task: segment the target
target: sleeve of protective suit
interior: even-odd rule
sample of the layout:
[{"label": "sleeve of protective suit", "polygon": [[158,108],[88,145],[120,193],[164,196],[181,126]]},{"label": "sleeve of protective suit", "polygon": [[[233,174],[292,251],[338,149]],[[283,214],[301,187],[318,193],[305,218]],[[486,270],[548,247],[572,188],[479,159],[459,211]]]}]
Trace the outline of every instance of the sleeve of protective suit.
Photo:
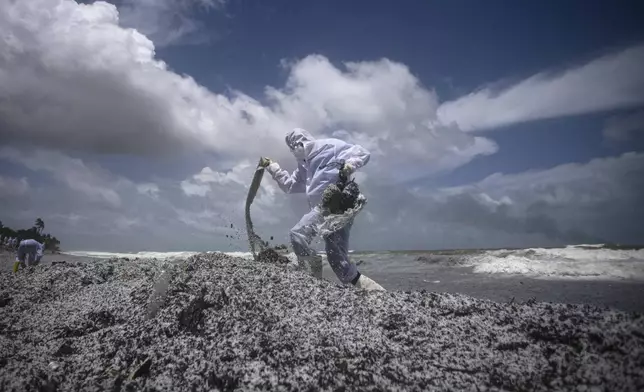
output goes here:
[{"label": "sleeve of protective suit", "polygon": [[370,152],[363,147],[359,145],[352,145],[346,152],[345,163],[351,165],[355,171],[356,170],[366,165],[370,158]]},{"label": "sleeve of protective suit", "polygon": [[306,190],[306,180],[307,176],[306,169],[302,163],[298,163],[298,166],[293,173],[288,173],[288,171],[281,169],[277,162],[273,162],[267,167],[267,171],[271,174],[273,178],[281,189],[286,193],[304,193]]}]

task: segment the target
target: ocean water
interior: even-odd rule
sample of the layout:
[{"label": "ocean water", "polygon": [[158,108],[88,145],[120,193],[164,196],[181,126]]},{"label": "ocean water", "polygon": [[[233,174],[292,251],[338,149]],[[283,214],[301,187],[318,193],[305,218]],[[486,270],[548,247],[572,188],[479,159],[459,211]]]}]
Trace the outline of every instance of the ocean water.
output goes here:
[{"label": "ocean water", "polygon": [[[572,245],[562,248],[540,248],[485,250],[410,251],[358,252],[351,252],[352,261],[360,266],[379,273],[408,273],[434,271],[438,268],[445,269],[466,269],[471,273],[492,276],[522,276],[537,279],[560,280],[577,280],[644,281],[644,249],[608,249],[599,244],[592,245]],[[74,256],[97,258],[155,258],[159,260],[173,260],[190,257],[201,252],[152,252],[122,253],[83,251],[64,252]],[[222,252],[232,256],[252,259],[251,252]],[[294,254],[288,254],[289,258],[294,259]]]}]

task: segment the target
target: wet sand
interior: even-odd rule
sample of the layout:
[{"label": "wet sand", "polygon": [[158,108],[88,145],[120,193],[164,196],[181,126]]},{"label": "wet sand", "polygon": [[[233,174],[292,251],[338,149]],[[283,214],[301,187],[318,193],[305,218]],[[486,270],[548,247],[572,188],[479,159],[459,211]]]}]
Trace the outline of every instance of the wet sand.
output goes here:
[{"label": "wet sand", "polygon": [[644,316],[586,306],[534,303],[498,303],[455,294],[423,292],[364,292],[311,277],[279,266],[215,254],[196,256],[177,266],[166,296],[154,319],[146,319],[154,285],[160,274],[161,263],[151,261],[102,260],[38,266],[14,274],[3,269],[0,276],[0,390],[113,390],[185,391],[218,390],[468,390],[516,390],[633,391],[644,390]]},{"label": "wet sand", "polygon": [[[400,262],[396,260],[389,263],[382,262],[372,263],[368,261],[358,266],[360,270],[380,283],[389,290],[423,290],[464,294],[483,299],[506,303],[513,301],[524,302],[534,298],[540,302],[586,304],[623,310],[644,313],[644,281],[624,280],[538,279],[518,275],[484,274],[473,272],[473,268],[440,263],[429,264],[421,262]],[[324,277],[329,280],[337,281],[328,265],[324,265]]]},{"label": "wet sand", "polygon": [[[430,272],[398,272],[393,275],[381,272],[372,272],[365,265],[361,270],[390,290],[423,290],[463,294],[504,303],[512,301],[524,302],[533,298],[540,302],[586,304],[623,310],[644,313],[644,282],[629,281],[573,280],[556,280],[536,279],[519,276],[505,276],[481,274],[472,272],[472,268],[438,268]],[[325,278],[334,279],[332,272],[328,271]]]},{"label": "wet sand", "polygon": [[[89,257],[85,257],[69,255],[60,253],[56,253],[46,252],[43,257],[41,263],[38,265],[50,265],[54,262],[62,262],[62,261],[74,263],[75,262],[91,262],[97,260]],[[12,271],[12,269],[16,254],[12,251],[3,248],[0,252],[0,272]]]}]

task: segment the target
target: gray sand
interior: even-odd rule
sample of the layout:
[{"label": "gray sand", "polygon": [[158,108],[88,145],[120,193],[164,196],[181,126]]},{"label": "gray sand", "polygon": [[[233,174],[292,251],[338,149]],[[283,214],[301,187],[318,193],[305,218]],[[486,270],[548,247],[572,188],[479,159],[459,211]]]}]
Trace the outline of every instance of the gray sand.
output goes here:
[{"label": "gray sand", "polygon": [[644,316],[608,310],[587,306],[537,303],[507,304],[475,299],[464,295],[418,292],[364,292],[313,278],[278,265],[243,260],[220,254],[194,256],[178,267],[164,301],[153,319],[145,319],[152,289],[161,269],[157,262],[116,260],[43,265],[14,274],[1,270],[0,283],[0,391],[45,390],[145,390],[182,391],[221,390],[507,390],[644,391]]},{"label": "gray sand", "polygon": [[[509,302],[513,301],[524,302],[534,298],[540,302],[548,302],[582,304],[590,304],[600,307],[608,307],[626,311],[644,312],[644,282],[640,281],[576,280],[561,280],[535,279],[523,276],[512,276],[492,275],[476,273],[469,267],[436,266],[430,270],[389,272],[385,269],[376,269],[367,263],[358,268],[389,290],[422,290],[464,294],[477,298],[501,302]],[[336,280],[331,270],[325,266],[325,279]]]},{"label": "gray sand", "polygon": [[[46,251],[39,265],[49,265],[63,261],[68,262],[90,262],[96,260],[90,257],[67,255],[69,254],[53,253]],[[13,264],[16,255],[15,251],[10,251],[6,249],[2,249],[0,252],[0,272],[11,272]]]}]

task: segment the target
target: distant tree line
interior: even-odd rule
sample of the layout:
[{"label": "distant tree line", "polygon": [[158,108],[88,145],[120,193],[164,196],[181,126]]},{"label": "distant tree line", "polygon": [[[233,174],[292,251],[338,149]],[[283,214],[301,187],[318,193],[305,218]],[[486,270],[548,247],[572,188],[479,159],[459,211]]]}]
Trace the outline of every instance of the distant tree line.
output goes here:
[{"label": "distant tree line", "polygon": [[27,239],[33,239],[44,244],[46,250],[55,251],[59,251],[60,241],[54,236],[52,236],[48,233],[42,233],[45,227],[45,223],[41,218],[37,218],[33,226],[27,229],[21,229],[15,230],[3,225],[0,220],[0,235],[3,239],[9,237],[14,238],[18,238],[18,242]]}]

